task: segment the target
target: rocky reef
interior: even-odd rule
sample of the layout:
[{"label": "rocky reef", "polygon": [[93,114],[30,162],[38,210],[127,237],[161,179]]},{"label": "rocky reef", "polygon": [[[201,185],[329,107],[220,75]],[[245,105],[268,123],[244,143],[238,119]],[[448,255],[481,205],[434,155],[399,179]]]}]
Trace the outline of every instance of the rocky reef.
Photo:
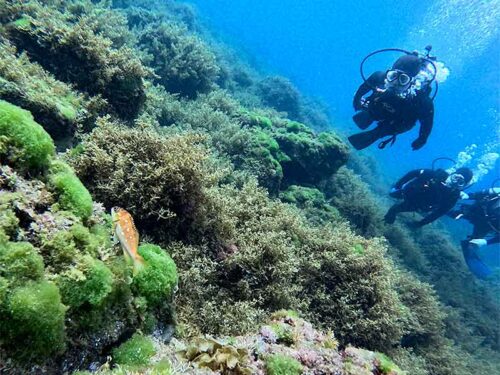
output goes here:
[{"label": "rocky reef", "polygon": [[253,332],[243,336],[216,338],[209,336],[199,337],[189,341],[173,340],[167,347],[158,340],[135,336],[118,348],[114,356],[119,366],[117,370],[108,370],[109,365],[104,364],[97,374],[143,373],[172,374],[191,374],[284,375],[342,374],[347,375],[402,375],[406,373],[383,354],[349,346],[341,349],[333,333],[316,330],[310,323],[300,318],[295,312],[282,310],[268,316],[266,323]]},{"label": "rocky reef", "polygon": [[[58,158],[51,138],[28,112],[5,101],[0,101],[0,138],[2,142],[0,152],[0,279],[1,289],[0,310],[1,358],[2,370],[11,373],[34,371],[56,371],[62,371],[99,361],[108,346],[128,336],[141,326],[146,332],[159,324],[168,325],[173,321],[172,308],[173,289],[177,282],[176,266],[166,252],[157,246],[145,244],[138,248],[146,263],[144,269],[134,276],[119,251],[110,242],[111,227],[109,216],[105,214],[100,205],[94,203],[88,191],[76,176],[70,166]],[[39,368],[29,366],[34,363],[45,364]],[[64,358],[57,359],[64,352]]]},{"label": "rocky reef", "polygon": [[[266,77],[234,56],[199,24],[192,9],[176,1],[0,0],[0,372],[9,374],[93,372],[117,374],[383,374],[442,375],[498,372],[498,322],[500,310],[489,289],[467,275],[458,251],[441,230],[410,231],[404,224],[386,228],[380,221],[385,204],[366,182],[374,181],[364,161],[357,159],[334,131],[314,131],[333,127],[319,104],[302,96],[285,77]],[[137,251],[145,266],[138,270],[130,265],[119,246],[112,241],[113,225],[109,211],[116,206],[126,209],[133,217],[142,242]]]}]

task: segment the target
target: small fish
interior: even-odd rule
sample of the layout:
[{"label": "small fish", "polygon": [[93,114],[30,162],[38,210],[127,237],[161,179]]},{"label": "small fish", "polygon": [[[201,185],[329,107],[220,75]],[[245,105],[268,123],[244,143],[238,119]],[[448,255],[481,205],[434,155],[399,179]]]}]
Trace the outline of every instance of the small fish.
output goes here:
[{"label": "small fish", "polygon": [[134,275],[144,267],[144,259],[138,254],[139,234],[135,226],[132,216],[124,209],[117,207],[113,207],[111,211],[113,226],[113,232],[115,241],[120,243],[125,257],[128,262],[133,264]]}]

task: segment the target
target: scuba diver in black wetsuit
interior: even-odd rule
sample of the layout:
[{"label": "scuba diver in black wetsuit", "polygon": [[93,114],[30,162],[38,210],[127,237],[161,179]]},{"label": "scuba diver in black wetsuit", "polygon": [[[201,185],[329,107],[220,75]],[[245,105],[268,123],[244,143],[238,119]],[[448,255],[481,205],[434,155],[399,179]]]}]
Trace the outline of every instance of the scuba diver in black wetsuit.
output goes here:
[{"label": "scuba diver in black wetsuit", "polygon": [[459,168],[451,174],[442,169],[435,170],[429,169],[424,169],[414,170],[408,173],[399,180],[392,189],[390,195],[391,197],[404,200],[400,203],[397,203],[389,209],[384,218],[386,223],[391,224],[395,221],[397,214],[401,212],[424,212],[429,214],[419,221],[414,223],[413,226],[420,227],[430,223],[449,212],[455,205],[462,195],[462,190],[467,187],[472,179],[473,175],[472,171],[467,168]]},{"label": "scuba diver in black wetsuit", "polygon": [[[353,105],[357,113],[353,116],[353,120],[360,129],[367,129],[375,120],[378,124],[374,129],[352,135],[348,139],[356,150],[364,149],[378,140],[387,136],[391,137],[379,143],[379,148],[383,148],[389,143],[394,143],[397,135],[408,131],[413,128],[418,120],[421,124],[418,138],[412,142],[412,150],[418,150],[426,143],[433,126],[434,111],[433,98],[430,97],[431,85],[437,73],[437,69],[434,63],[435,59],[428,57],[431,47],[427,46],[427,56],[403,51],[407,54],[399,58],[388,72],[378,71],[372,74],[358,89],[354,97]],[[370,97],[363,97],[371,91]]]},{"label": "scuba diver in black wetsuit", "polygon": [[[465,204],[461,205],[460,209],[452,212],[449,216],[459,219],[463,218],[470,222],[473,226],[473,231],[469,238],[472,245],[479,247],[500,242],[500,188],[496,187],[468,194],[467,200],[474,200],[474,204]],[[487,241],[486,237],[489,235],[493,235]]]},{"label": "scuba diver in black wetsuit", "polygon": [[461,241],[461,244],[465,259],[471,271],[479,278],[485,278],[491,274],[491,270],[481,260],[476,252],[481,247],[500,243],[500,188],[496,187],[469,194],[465,199],[474,201],[474,204],[463,204],[457,211],[453,211],[448,215],[456,219],[465,219],[473,225],[473,229],[472,234],[468,236],[466,240]]}]

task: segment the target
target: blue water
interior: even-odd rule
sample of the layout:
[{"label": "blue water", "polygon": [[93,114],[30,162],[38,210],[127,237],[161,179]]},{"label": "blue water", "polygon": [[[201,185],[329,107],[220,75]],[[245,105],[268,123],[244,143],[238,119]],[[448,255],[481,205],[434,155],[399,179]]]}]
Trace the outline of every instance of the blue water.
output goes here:
[{"label": "blue water", "polygon": [[[321,98],[328,104],[334,119],[334,127],[345,135],[359,131],[352,122],[352,95],[360,84],[359,61],[372,50],[388,47],[423,50],[426,44],[433,44],[433,53],[451,69],[450,78],[441,85],[436,102],[435,126],[427,145],[417,152],[411,151],[410,144],[418,135],[418,125],[409,133],[398,137],[398,141],[392,148],[381,151],[374,149],[365,151],[380,160],[386,174],[395,179],[410,168],[429,167],[435,157],[445,156],[457,159],[459,153],[472,145],[474,155],[468,165],[476,169],[483,155],[499,151],[499,122],[500,45],[499,41],[500,1],[462,0],[387,1],[369,0],[364,1],[298,0],[270,0],[259,2],[247,0],[192,0],[198,9],[201,17],[228,42],[256,57],[262,67],[269,72],[288,76],[302,92]],[[389,54],[372,59],[367,65],[367,74],[374,70],[387,69],[399,55]],[[475,188],[488,187],[498,175],[499,160],[485,177],[480,179]]]},{"label": "blue water", "polygon": [[[291,79],[300,90],[308,95],[321,98],[329,106],[335,130],[348,135],[359,131],[352,122],[352,95],[362,82],[359,72],[359,63],[370,51],[390,47],[422,51],[427,44],[433,44],[433,53],[450,68],[451,74],[440,87],[435,103],[435,115],[434,128],[427,144],[419,151],[411,151],[410,143],[418,136],[418,125],[410,132],[400,136],[394,146],[381,151],[374,147],[362,152],[376,157],[381,166],[381,171],[392,181],[411,169],[430,167],[436,157],[470,160],[465,164],[481,174],[471,191],[489,187],[499,177],[500,159],[494,160],[500,150],[500,94],[500,0],[426,0],[422,1],[398,0],[333,1],[329,0],[270,0],[262,1],[240,0],[191,0],[198,10],[199,15],[225,42],[257,59],[260,67],[271,74],[281,74]],[[373,71],[387,69],[399,55],[385,54],[373,58],[366,65],[366,75]],[[500,264],[500,252],[490,252],[490,264]],[[458,232],[470,232],[470,226],[462,224],[451,228]],[[485,168],[479,168],[486,160],[494,161]],[[448,161],[439,167],[450,167]]]}]

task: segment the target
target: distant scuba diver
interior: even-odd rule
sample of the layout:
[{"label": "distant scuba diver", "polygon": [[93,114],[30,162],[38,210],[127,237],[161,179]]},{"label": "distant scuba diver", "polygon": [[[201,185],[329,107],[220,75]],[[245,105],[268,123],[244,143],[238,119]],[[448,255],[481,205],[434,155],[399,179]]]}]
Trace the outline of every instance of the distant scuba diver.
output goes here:
[{"label": "distant scuba diver", "polygon": [[476,251],[481,247],[500,243],[500,187],[492,187],[492,188],[469,194],[466,199],[475,201],[473,204],[462,204],[458,210],[453,211],[448,215],[456,219],[465,219],[470,222],[473,226],[472,234],[468,236],[466,240],[461,241],[462,248],[465,260],[470,270],[479,278],[486,278],[492,273],[491,269],[485,264],[481,260]]},{"label": "distant scuba diver", "polygon": [[[414,127],[418,119],[420,123],[419,137],[411,143],[413,150],[418,150],[426,143],[433,127],[434,109],[433,99],[437,93],[437,84],[436,77],[438,70],[436,58],[428,56],[432,46],[427,46],[425,55],[398,49],[385,49],[373,52],[366,57],[361,64],[360,70],[364,82],[358,89],[354,96],[353,103],[354,108],[357,113],[353,116],[353,120],[360,129],[367,129],[375,120],[378,124],[374,129],[352,135],[348,139],[354,148],[358,150],[364,149],[383,137],[390,137],[379,143],[378,147],[382,149],[389,143],[394,144],[397,135],[408,131]],[[375,72],[366,80],[363,71],[363,64],[367,59],[375,54],[388,51],[396,51],[406,53],[393,64],[392,68],[385,72],[381,71]],[[432,98],[430,97],[432,81],[436,83],[436,90]],[[363,97],[371,91],[370,97]]]},{"label": "distant scuba diver", "polygon": [[431,223],[451,210],[464,193],[462,192],[470,183],[473,177],[472,171],[468,168],[459,168],[451,174],[442,169],[419,169],[411,171],[401,178],[394,186],[391,190],[390,195],[392,198],[402,199],[402,202],[394,204],[388,211],[384,218],[386,223],[391,224],[395,221],[397,214],[403,212],[414,212],[429,213],[423,219],[417,222],[413,223],[413,226],[418,227]]}]

